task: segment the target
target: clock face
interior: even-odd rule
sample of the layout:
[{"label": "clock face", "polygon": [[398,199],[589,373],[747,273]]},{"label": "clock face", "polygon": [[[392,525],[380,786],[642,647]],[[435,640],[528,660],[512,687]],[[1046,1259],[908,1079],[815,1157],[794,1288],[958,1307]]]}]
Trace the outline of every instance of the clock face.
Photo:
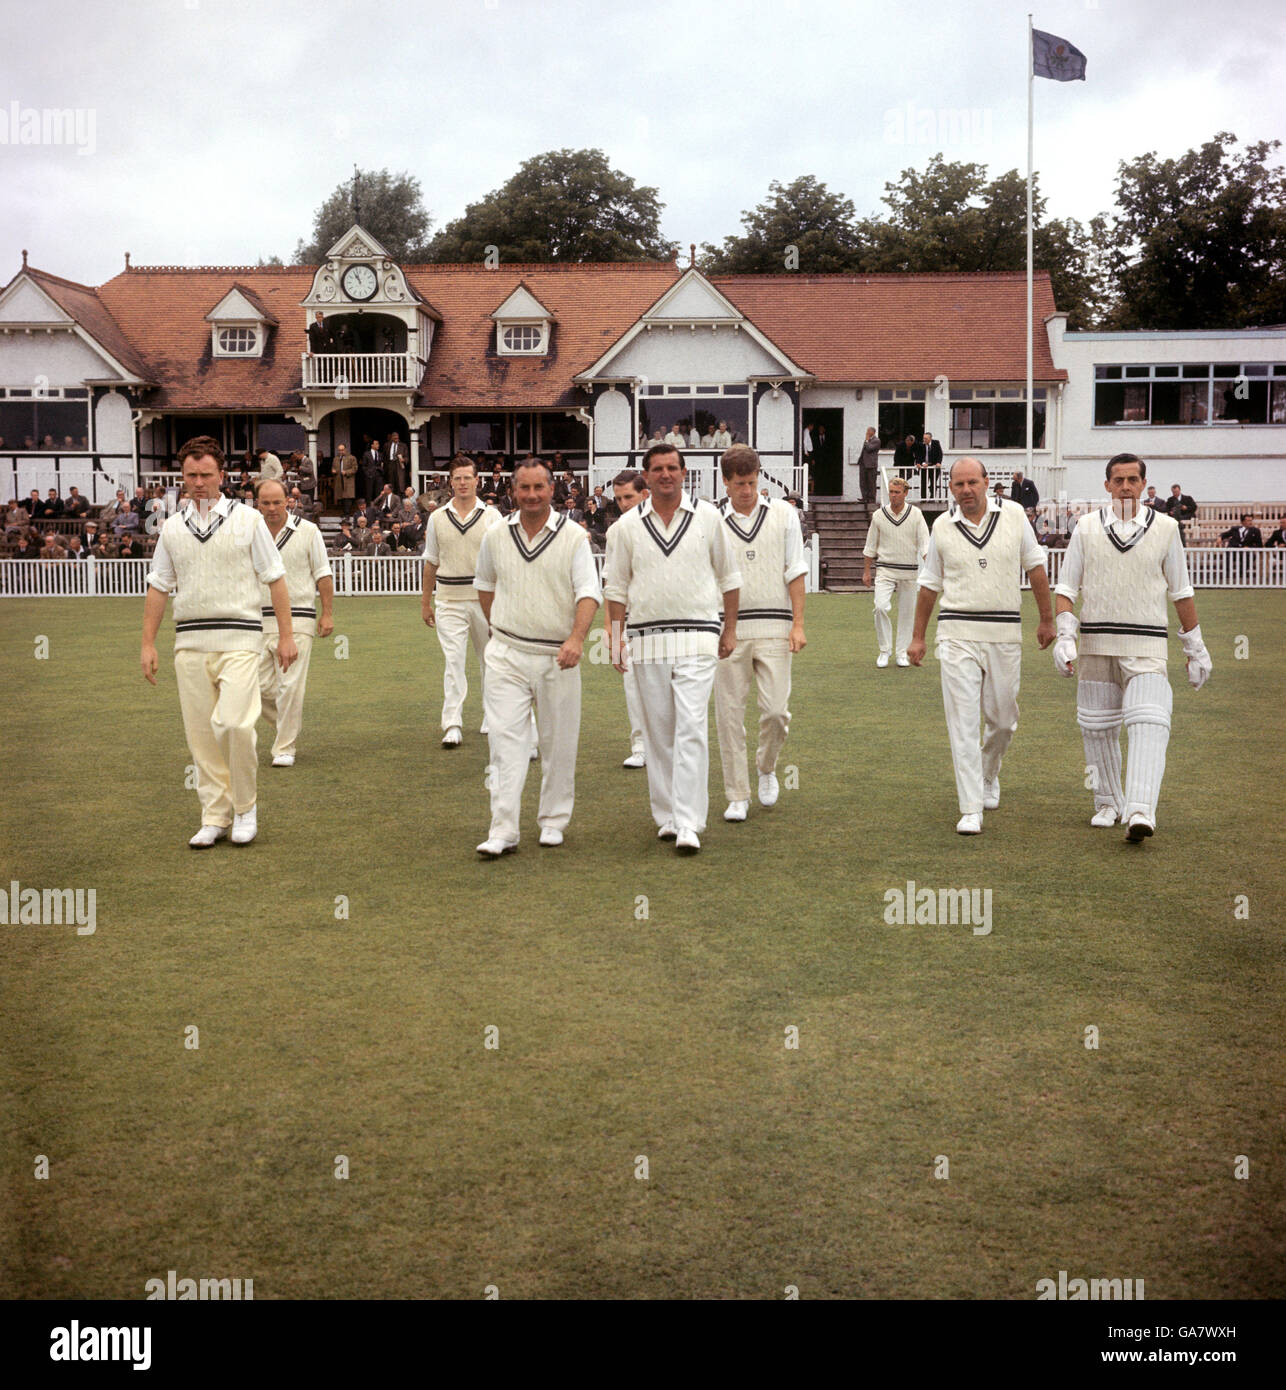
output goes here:
[{"label": "clock face", "polygon": [[377,276],[369,265],[357,264],[349,267],[342,276],[342,283],[345,293],[353,300],[367,300],[373,296],[377,287]]}]

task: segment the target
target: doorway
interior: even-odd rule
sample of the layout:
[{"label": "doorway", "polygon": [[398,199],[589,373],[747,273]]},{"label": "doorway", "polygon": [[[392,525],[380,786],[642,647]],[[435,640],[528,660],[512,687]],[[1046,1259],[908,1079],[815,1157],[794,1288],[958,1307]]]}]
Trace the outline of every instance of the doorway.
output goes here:
[{"label": "doorway", "polygon": [[844,413],[843,408],[805,408],[802,412],[802,429],[812,432],[813,456],[810,496],[839,497],[843,495]]}]

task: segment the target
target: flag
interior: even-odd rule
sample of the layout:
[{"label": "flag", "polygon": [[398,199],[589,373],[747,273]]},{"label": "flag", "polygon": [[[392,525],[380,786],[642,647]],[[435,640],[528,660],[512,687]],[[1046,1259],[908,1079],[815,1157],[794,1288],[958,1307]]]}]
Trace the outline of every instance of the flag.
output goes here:
[{"label": "flag", "polygon": [[1043,31],[1032,29],[1032,51],[1033,75],[1060,81],[1085,80],[1087,60],[1084,54],[1068,41]]}]

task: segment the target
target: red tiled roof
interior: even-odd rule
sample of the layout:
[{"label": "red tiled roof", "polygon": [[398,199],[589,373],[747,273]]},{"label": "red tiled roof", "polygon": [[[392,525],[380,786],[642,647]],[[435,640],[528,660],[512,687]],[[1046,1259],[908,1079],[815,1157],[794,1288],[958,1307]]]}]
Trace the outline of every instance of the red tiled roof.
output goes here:
[{"label": "red tiled roof", "polygon": [[108,309],[101,301],[95,289],[27,266],[25,273],[66,313],[71,317],[127,371],[144,380],[151,380],[149,371]]},{"label": "red tiled roof", "polygon": [[[712,283],[767,336],[820,381],[913,383],[933,381],[939,374],[958,381],[1024,381],[1026,373],[1025,327],[1026,283],[1025,272],[798,276],[794,274],[709,277]],[[1053,366],[1044,319],[1056,311],[1048,272],[1037,271],[1033,282],[1034,380],[1066,380],[1066,372]]]},{"label": "red tiled roof", "polygon": [[[516,265],[489,270],[477,265],[406,267],[407,278],[442,311],[443,322],[435,334],[421,397],[425,403],[446,408],[503,409],[588,405],[589,397],[571,384],[574,375],[589,368],[682,274],[675,263],[649,261],[610,264]],[[494,321],[489,316],[521,282],[554,319],[549,352],[545,357],[509,357],[496,354]]]},{"label": "red tiled roof", "polygon": [[[143,267],[127,269],[100,287],[97,293],[148,365],[148,375],[160,388],[144,398],[149,409],[282,411],[300,405],[301,356],[306,345],[304,312],[299,305],[311,289],[313,267]],[[235,285],[251,292],[264,311],[283,325],[268,332],[263,358],[214,358],[210,326],[203,316]]]}]

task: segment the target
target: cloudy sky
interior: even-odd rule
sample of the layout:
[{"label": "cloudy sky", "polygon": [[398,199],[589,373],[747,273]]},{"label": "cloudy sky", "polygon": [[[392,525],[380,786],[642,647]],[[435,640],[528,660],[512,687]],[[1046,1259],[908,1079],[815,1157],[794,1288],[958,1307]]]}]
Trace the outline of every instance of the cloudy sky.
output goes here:
[{"label": "cloudy sky", "polygon": [[[46,0],[38,8],[0,0],[0,284],[11,278],[26,246],[34,266],[93,284],[119,272],[127,249],[136,264],[247,264],[275,253],[288,260],[322,200],[358,165],[414,173],[437,228],[508,178],[524,158],[554,148],[602,147],[615,167],[661,192],[664,234],[685,246],[740,231],[740,213],[766,198],[769,182],[812,173],[865,213],[879,211],[884,183],[935,154],[984,163],[995,173],[1026,164],[1025,0],[401,0],[127,0]],[[1052,214],[1086,219],[1112,205],[1117,162],[1150,150],[1175,156],[1226,129],[1245,140],[1286,137],[1286,5],[1280,0],[1035,0],[1034,24],[1071,41],[1088,55],[1088,82],[1036,81],[1036,163]],[[79,114],[78,144],[22,144],[24,112],[71,108]]]}]

